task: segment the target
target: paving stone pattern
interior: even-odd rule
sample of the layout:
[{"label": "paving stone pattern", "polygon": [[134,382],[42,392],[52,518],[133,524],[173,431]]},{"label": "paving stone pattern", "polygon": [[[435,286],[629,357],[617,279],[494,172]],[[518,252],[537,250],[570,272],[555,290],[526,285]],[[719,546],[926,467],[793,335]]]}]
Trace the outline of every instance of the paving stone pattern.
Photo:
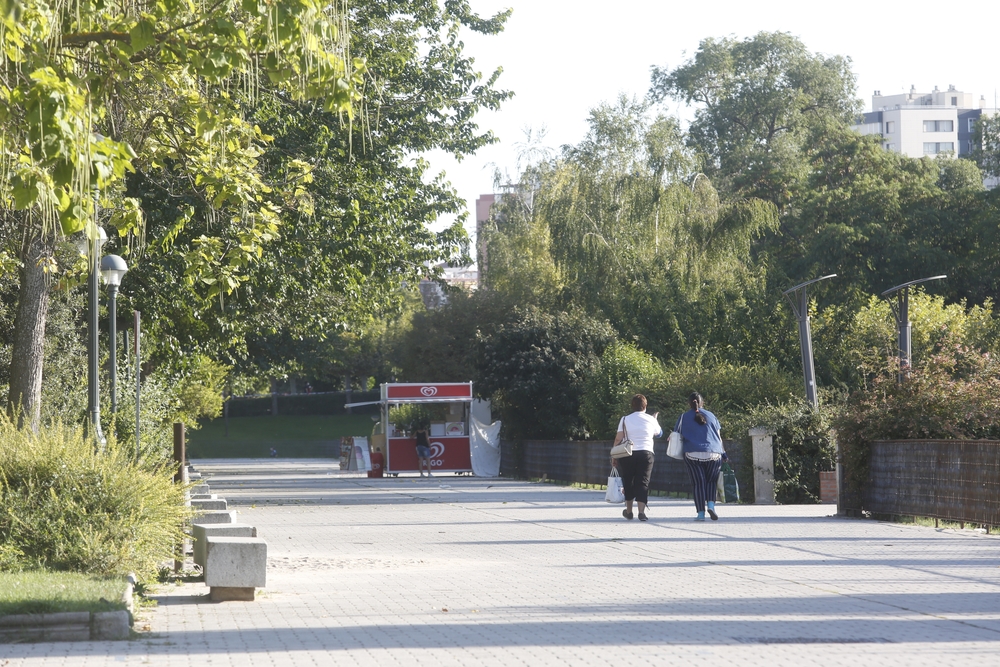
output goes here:
[{"label": "paving stone pattern", "polygon": [[694,523],[691,501],[653,499],[649,522],[624,521],[620,507],[603,502],[603,492],[541,484],[451,476],[373,479],[340,473],[329,461],[195,461],[208,484],[269,542],[268,586],[254,602],[210,603],[203,583],[165,587],[151,616],[152,631],[133,641],[0,645],[0,667],[140,665],[194,666],[579,665],[875,665],[1000,665],[1000,538],[975,533],[831,517],[831,506],[720,506],[720,522]]}]

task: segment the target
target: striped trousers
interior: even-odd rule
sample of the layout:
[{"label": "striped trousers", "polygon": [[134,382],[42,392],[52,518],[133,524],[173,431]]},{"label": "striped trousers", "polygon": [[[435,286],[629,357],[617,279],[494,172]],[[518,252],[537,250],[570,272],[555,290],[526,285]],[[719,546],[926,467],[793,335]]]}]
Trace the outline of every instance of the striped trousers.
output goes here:
[{"label": "striped trousers", "polygon": [[722,464],[722,460],[693,460],[685,456],[685,461],[692,483],[694,500],[697,512],[701,513],[705,511],[707,501],[714,501],[717,493],[717,484]]}]

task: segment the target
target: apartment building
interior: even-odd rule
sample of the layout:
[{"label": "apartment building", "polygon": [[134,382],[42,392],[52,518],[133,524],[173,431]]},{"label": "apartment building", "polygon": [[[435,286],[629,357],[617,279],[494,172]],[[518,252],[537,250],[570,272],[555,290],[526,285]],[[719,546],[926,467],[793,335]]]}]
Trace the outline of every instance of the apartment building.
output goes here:
[{"label": "apartment building", "polygon": [[913,85],[909,93],[883,95],[877,90],[872,97],[872,111],[865,113],[854,129],[863,134],[877,134],[882,136],[884,149],[916,158],[946,154],[964,157],[973,151],[973,132],[976,122],[983,114],[996,114],[996,108],[987,108],[984,95],[975,103],[972,94],[957,90],[952,84],[945,92],[935,87],[931,93],[919,93]]}]

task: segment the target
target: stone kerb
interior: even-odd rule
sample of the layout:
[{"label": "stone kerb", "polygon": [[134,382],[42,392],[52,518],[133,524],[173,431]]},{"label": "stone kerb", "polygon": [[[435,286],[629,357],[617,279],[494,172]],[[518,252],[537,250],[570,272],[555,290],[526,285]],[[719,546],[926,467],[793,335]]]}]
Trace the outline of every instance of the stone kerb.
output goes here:
[{"label": "stone kerb", "polygon": [[205,541],[206,547],[205,570],[205,584],[210,587],[210,598],[214,601],[236,600],[243,601],[254,601],[255,589],[266,586],[267,550],[267,542],[260,537],[226,537],[208,536]]},{"label": "stone kerb", "polygon": [[201,524],[195,523],[192,527],[193,549],[193,561],[204,570],[206,565],[206,541],[209,536],[216,537],[257,537],[257,532],[255,527],[248,524],[235,523],[219,524]]},{"label": "stone kerb", "polygon": [[104,612],[64,612],[37,614],[17,614],[0,616],[0,643],[14,643],[28,641],[57,641],[124,640],[129,638],[133,605],[133,592],[136,581],[134,573],[126,578],[122,598],[127,610]]}]

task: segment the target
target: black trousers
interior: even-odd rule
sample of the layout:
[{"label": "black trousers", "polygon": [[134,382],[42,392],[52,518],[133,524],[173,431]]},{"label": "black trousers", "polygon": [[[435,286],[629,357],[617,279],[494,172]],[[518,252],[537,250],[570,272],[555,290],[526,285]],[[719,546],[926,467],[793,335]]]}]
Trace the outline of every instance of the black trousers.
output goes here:
[{"label": "black trousers", "polygon": [[648,491],[655,454],[651,451],[640,450],[634,451],[632,455],[618,460],[619,473],[622,479],[626,501],[635,500],[644,504],[648,504]]},{"label": "black trousers", "polygon": [[715,501],[717,493],[717,484],[722,464],[722,460],[694,460],[684,457],[693,486],[693,494],[697,512],[701,513],[705,511],[706,501]]}]

